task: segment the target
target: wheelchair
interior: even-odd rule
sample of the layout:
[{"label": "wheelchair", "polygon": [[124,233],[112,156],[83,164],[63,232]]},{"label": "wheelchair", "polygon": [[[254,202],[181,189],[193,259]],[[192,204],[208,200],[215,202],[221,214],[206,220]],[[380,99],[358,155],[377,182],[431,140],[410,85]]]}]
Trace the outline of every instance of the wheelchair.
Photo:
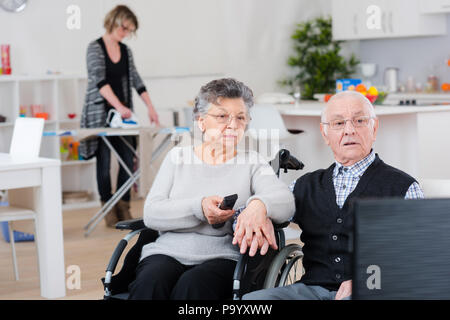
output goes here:
[{"label": "wheelchair", "polygon": [[[263,256],[258,253],[252,258],[247,253],[241,254],[234,271],[233,280],[233,300],[240,300],[244,294],[257,290],[288,285],[297,282],[305,271],[299,266],[303,255],[301,246],[297,244],[286,245],[285,236],[283,229],[291,223],[288,221],[281,224],[274,224],[274,228],[278,249],[269,248],[268,252]],[[124,300],[129,297],[128,286],[135,278],[135,271],[139,262],[142,247],[148,243],[156,240],[159,235],[158,231],[146,227],[142,218],[118,222],[115,226],[116,229],[130,231],[117,245],[107,265],[105,277],[101,279],[104,289],[104,300]],[[269,162],[278,177],[282,168],[285,173],[289,170],[300,170],[304,167],[303,163],[290,154],[289,150],[281,149],[273,160]],[[128,251],[125,257],[120,271],[114,275],[115,270],[122,255],[130,240],[138,235],[136,243]]]}]

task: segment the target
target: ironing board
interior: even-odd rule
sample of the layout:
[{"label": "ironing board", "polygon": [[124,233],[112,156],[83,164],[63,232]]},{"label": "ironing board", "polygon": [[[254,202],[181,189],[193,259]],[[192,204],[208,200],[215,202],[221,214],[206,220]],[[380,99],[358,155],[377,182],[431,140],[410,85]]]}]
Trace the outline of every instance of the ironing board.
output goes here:
[{"label": "ironing board", "polygon": [[[179,135],[191,130],[187,127],[178,127],[157,129],[150,127],[139,127],[134,129],[112,128],[86,128],[66,131],[62,130],[58,131],[45,131],[43,136],[76,136],[81,141],[96,138],[101,138],[105,143],[117,159],[119,163],[125,170],[129,176],[128,180],[124,183],[90,220],[84,228],[86,238],[95,229],[97,225],[139,178],[148,176],[145,172],[146,168],[158,158],[170,144],[172,140],[176,145],[179,141]],[[139,165],[136,171],[132,172],[125,164],[120,156],[108,140],[107,137],[114,137],[112,136],[120,137],[132,151],[139,161]],[[124,138],[127,136],[139,136],[139,155],[134,149]],[[151,152],[153,145],[152,140],[159,134],[165,135],[160,144]],[[141,187],[148,191],[151,183],[146,179],[142,182]]]}]

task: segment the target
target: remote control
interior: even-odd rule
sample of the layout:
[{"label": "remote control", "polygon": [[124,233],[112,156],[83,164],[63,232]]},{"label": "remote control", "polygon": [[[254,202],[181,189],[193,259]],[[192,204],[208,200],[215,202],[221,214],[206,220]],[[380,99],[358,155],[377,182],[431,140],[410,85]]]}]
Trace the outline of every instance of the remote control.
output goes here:
[{"label": "remote control", "polygon": [[[238,196],[237,194],[233,194],[225,197],[219,206],[219,209],[224,210],[232,210],[235,203],[237,200]],[[221,222],[223,223],[213,224],[212,227],[216,229],[223,227],[225,224],[225,222]]]}]

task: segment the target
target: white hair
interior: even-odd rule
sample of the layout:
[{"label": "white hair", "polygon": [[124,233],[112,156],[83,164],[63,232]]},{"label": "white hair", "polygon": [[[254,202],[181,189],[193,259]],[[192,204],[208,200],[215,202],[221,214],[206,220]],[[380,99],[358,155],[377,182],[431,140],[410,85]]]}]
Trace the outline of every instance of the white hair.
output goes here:
[{"label": "white hair", "polygon": [[[369,124],[372,128],[376,117],[375,111],[373,106],[371,102],[362,94],[356,91],[343,91],[333,95],[328,101],[326,105],[323,109],[321,115],[321,122],[323,123],[327,122],[327,112],[329,107],[334,101],[345,98],[353,98],[359,101],[362,105],[366,107],[369,113],[371,119]],[[324,126],[324,133],[327,134],[327,126]]]}]

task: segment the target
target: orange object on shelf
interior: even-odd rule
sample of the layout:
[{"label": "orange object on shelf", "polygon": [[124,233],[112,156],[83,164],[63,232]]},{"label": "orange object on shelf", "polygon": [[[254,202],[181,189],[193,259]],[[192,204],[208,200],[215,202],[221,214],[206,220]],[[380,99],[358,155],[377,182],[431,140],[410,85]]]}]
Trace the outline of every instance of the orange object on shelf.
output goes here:
[{"label": "orange object on shelf", "polygon": [[358,84],[355,89],[358,92],[367,92],[367,89],[365,85],[363,84]]},{"label": "orange object on shelf", "polygon": [[450,91],[450,83],[443,83],[441,86],[442,91]]},{"label": "orange object on shelf", "polygon": [[35,116],[37,118],[44,118],[42,119],[48,120],[49,118],[49,114],[45,112],[38,112],[40,113],[36,113]]},{"label": "orange object on shelf", "polygon": [[324,102],[328,102],[328,100],[334,95],[332,94],[326,94],[324,98]]}]

